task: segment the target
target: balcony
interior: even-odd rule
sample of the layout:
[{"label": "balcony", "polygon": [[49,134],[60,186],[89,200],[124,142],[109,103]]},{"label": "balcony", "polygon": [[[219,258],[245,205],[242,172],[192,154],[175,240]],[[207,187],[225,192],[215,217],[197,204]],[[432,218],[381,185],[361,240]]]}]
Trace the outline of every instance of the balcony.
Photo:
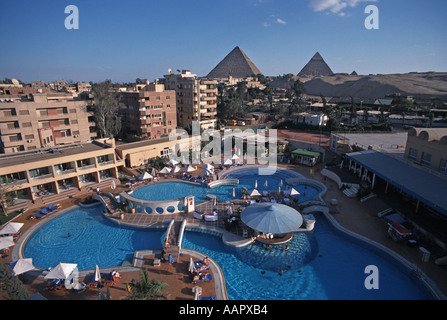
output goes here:
[{"label": "balcony", "polygon": [[15,180],[16,179],[7,182],[1,183],[0,182],[0,186],[5,187],[12,187],[27,183],[28,182],[27,179],[19,179]]},{"label": "balcony", "polygon": [[114,164],[114,160],[108,160],[106,161],[104,161],[97,164],[100,166],[104,166]]},{"label": "balcony", "polygon": [[52,178],[53,178],[53,174],[52,173],[48,173],[50,174],[46,174],[37,176],[31,178],[32,181],[38,181],[47,179]]},{"label": "balcony", "polygon": [[66,175],[71,173],[75,173],[77,171],[74,169],[67,169],[65,170],[56,170],[56,174],[57,176]]},{"label": "balcony", "polygon": [[96,165],[94,164],[90,164],[88,165],[78,166],[78,170],[82,171],[94,168],[96,168]]}]

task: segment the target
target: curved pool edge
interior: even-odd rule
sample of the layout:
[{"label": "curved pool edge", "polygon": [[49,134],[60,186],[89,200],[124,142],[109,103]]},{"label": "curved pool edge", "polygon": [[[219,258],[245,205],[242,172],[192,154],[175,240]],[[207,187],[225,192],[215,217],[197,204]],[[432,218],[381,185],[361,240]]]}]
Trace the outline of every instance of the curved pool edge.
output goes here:
[{"label": "curved pool edge", "polygon": [[338,221],[324,208],[319,209],[315,206],[317,212],[321,212],[325,217],[329,221],[333,227],[347,235],[364,242],[382,251],[387,254],[398,262],[407,269],[418,278],[425,287],[431,294],[435,300],[447,300],[447,297],[439,289],[433,280],[426,275],[421,269],[394,251],[383,245],[373,240],[352,231],[340,225]]},{"label": "curved pool edge", "polygon": [[[51,214],[35,224],[28,229],[18,240],[14,246],[12,252],[11,257],[12,261],[16,261],[21,258],[25,258],[24,253],[24,248],[30,236],[43,225],[49,222],[53,219],[71,210],[82,207],[78,205],[73,205],[73,206],[63,209],[57,212]],[[47,270],[34,266],[38,270],[45,271]]]},{"label": "curved pool edge", "polygon": [[222,270],[218,264],[210,257],[198,251],[190,249],[182,249],[182,253],[198,258],[199,260],[203,260],[206,257],[208,257],[210,262],[210,267],[214,276],[216,295],[216,300],[229,300],[226,288],[225,278]]}]

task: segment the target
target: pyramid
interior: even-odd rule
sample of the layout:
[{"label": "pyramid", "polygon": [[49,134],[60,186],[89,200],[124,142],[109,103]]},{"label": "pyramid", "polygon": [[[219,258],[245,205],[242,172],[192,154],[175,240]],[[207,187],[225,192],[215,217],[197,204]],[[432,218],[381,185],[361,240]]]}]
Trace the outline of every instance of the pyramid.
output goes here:
[{"label": "pyramid", "polygon": [[318,52],[317,52],[298,74],[298,76],[326,76],[333,75],[332,71]]},{"label": "pyramid", "polygon": [[254,75],[261,74],[261,72],[241,49],[238,45],[205,77],[211,79],[226,79],[230,76],[237,79],[248,77]]}]

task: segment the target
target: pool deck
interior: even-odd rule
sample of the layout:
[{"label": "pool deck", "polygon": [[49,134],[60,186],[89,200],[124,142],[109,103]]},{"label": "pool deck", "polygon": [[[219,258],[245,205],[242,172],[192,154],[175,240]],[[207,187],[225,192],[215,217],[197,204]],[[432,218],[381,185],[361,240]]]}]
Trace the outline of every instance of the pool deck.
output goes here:
[{"label": "pool deck", "polygon": [[[332,199],[342,200],[342,205],[339,209],[339,213],[332,214],[333,218],[343,227],[380,244],[395,252],[416,266],[432,280],[443,294],[447,296],[447,268],[438,266],[431,259],[427,262],[423,262],[418,247],[410,247],[404,244],[395,242],[388,237],[386,223],[375,215],[370,209],[356,198],[349,198],[341,192],[333,181],[327,180],[320,174],[321,167],[310,168],[305,166],[285,165],[279,166],[298,172],[307,178],[319,181],[327,187],[327,191],[323,198],[327,204]],[[148,269],[149,275],[166,282],[169,286],[167,290],[167,299],[178,300],[193,300],[192,288],[195,286],[189,278],[187,267],[191,255],[185,254],[173,265],[163,262],[160,267],[151,266],[155,255],[145,257],[143,266]],[[191,214],[161,215],[145,215],[135,214],[126,216],[123,223],[142,226],[160,225],[171,219],[182,222],[186,217],[188,225],[209,228],[216,228],[221,230],[225,238],[235,243],[249,241],[241,236],[241,230],[237,230],[237,234],[226,233],[221,222],[199,221]],[[33,273],[21,276],[28,281],[24,285],[30,294],[39,293],[47,299],[54,300],[98,300],[98,289],[88,289],[81,293],[75,293],[64,289],[51,292],[45,290],[45,280]],[[110,288],[112,299],[122,299],[126,296],[125,283],[133,279],[140,279],[140,269],[135,267],[127,267],[123,268],[117,267],[122,276],[116,286]],[[15,222],[23,222],[22,238],[27,231],[45,220],[28,220],[27,218],[33,214],[38,212],[42,205],[31,206],[27,211],[13,220]],[[68,199],[58,201],[64,209],[68,209],[77,204],[92,192],[75,195]],[[221,290],[214,280],[199,285],[203,291],[202,296],[216,295],[216,287]],[[84,282],[90,279],[93,271],[85,272]],[[0,258],[3,263],[10,263],[12,254],[5,258]],[[118,186],[114,193],[126,190],[125,186]],[[0,290],[0,300],[3,294]]]}]

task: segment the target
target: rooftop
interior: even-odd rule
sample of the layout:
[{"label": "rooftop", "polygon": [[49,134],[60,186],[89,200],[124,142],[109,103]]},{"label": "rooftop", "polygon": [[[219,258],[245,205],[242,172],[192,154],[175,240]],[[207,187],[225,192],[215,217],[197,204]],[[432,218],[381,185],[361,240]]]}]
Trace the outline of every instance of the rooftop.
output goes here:
[{"label": "rooftop", "polygon": [[446,196],[447,184],[447,180],[441,178],[430,174],[384,154],[373,150],[350,153],[346,155],[348,159],[351,159],[379,177],[397,187],[412,197],[421,201],[444,215],[447,215],[447,200]]},{"label": "rooftop", "polygon": [[91,143],[66,145],[43,149],[39,149],[35,151],[31,151],[21,152],[9,154],[0,155],[0,168],[1,168],[23,164],[32,163],[40,161],[44,161],[48,159],[60,158],[73,155],[95,151],[102,150],[106,148],[111,148],[109,146],[93,142]]}]

